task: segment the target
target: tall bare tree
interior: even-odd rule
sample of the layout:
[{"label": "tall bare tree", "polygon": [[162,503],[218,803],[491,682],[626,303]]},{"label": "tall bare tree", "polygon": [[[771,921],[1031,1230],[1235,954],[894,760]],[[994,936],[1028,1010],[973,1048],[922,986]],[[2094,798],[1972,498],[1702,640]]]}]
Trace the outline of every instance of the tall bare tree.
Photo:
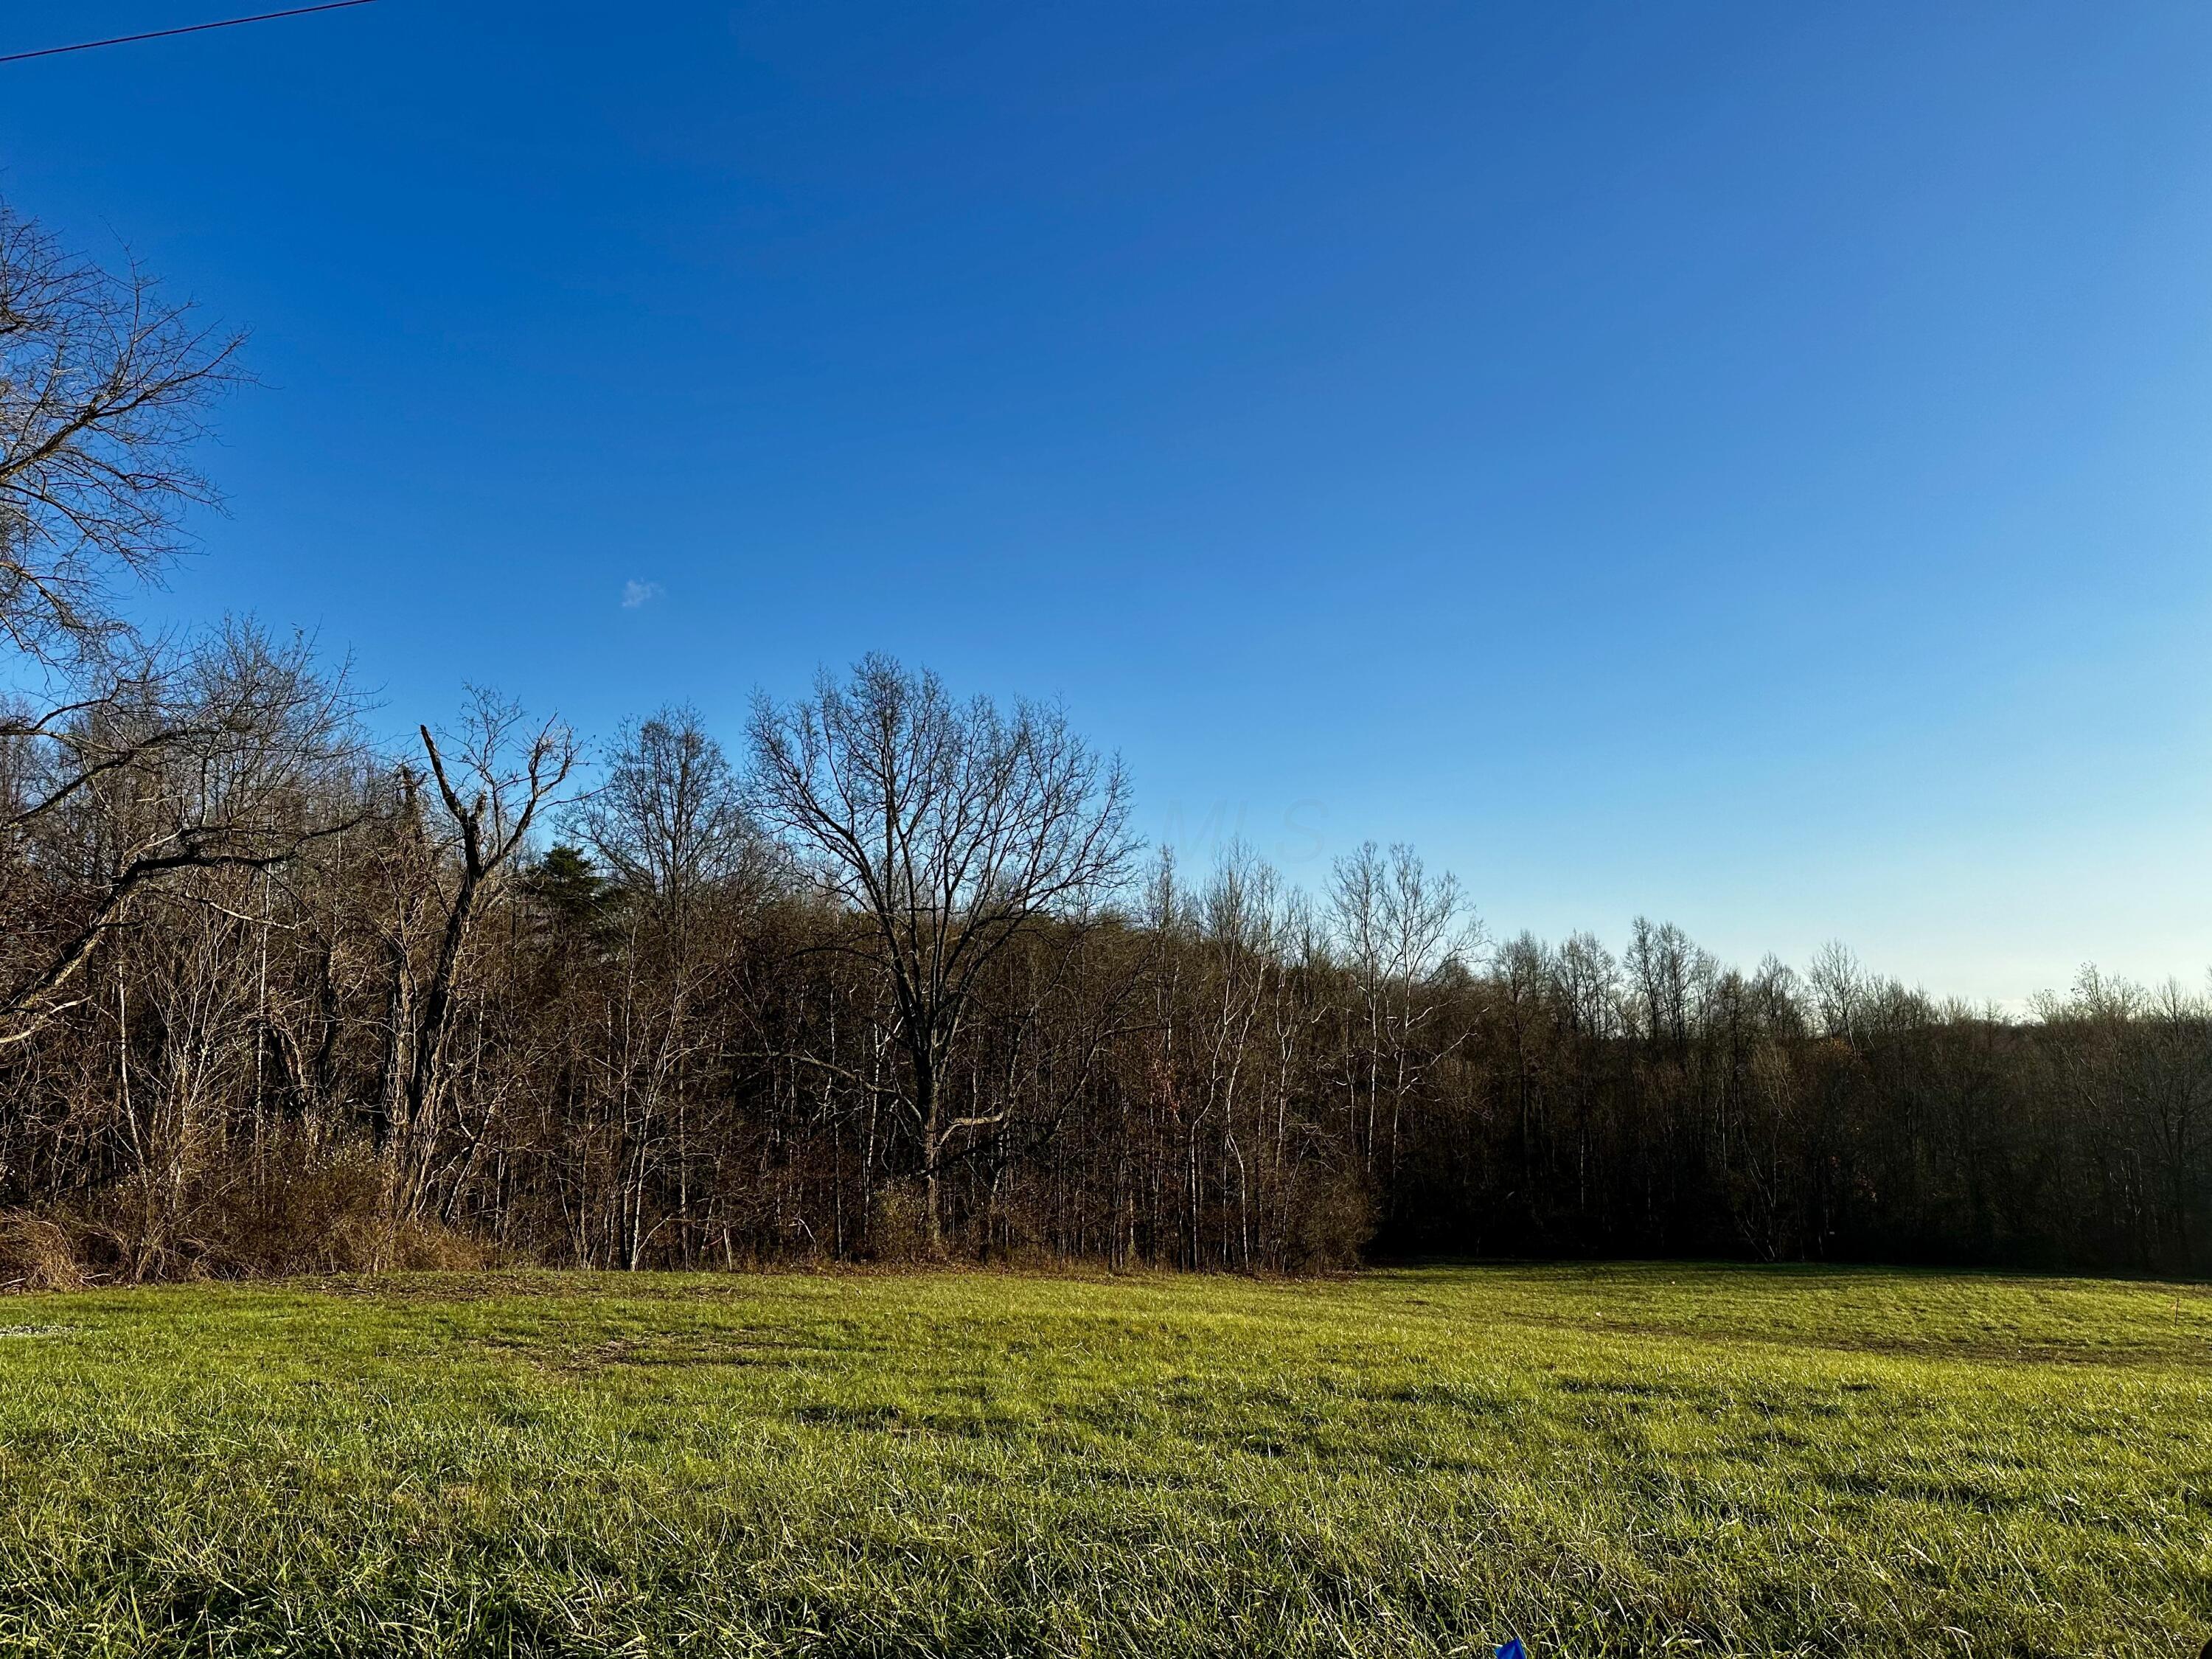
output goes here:
[{"label": "tall bare tree", "polygon": [[[426,974],[414,985],[414,968],[403,947],[394,966],[407,985],[395,1002],[396,1028],[386,1093],[394,1217],[406,1222],[422,1217],[445,1147],[453,1028],[474,931],[484,909],[500,896],[534,823],[566,785],[577,760],[574,733],[556,720],[532,729],[520,706],[477,687],[448,755],[426,725],[418,731],[447,827],[434,857],[443,919]],[[429,820],[413,803],[419,786],[410,779],[410,822],[421,827]],[[464,1159],[474,1151],[471,1135],[459,1151]]]},{"label": "tall bare tree", "polygon": [[985,698],[956,703],[933,672],[908,671],[884,655],[868,656],[843,684],[823,674],[812,696],[785,708],[763,697],[751,717],[750,803],[757,818],[852,924],[838,947],[870,961],[886,979],[896,1009],[896,1042],[905,1067],[893,1091],[918,1133],[925,1225],[933,1251],[945,1243],[942,1177],[954,1138],[1005,1121],[1004,1107],[959,1116],[948,1110],[943,1087],[985,975],[1015,939],[1044,927],[1079,933],[1126,878],[1137,848],[1128,831],[1128,788],[1118,760],[1101,757],[1071,729],[1060,711],[1024,701],[1003,712]]},{"label": "tall bare tree", "polygon": [[607,767],[605,782],[583,804],[578,821],[585,838],[623,891],[671,916],[686,916],[703,892],[733,883],[756,891],[768,878],[766,848],[745,811],[736,773],[695,708],[670,708],[624,727]]},{"label": "tall bare tree", "polygon": [[[155,578],[181,547],[183,513],[215,497],[190,458],[216,397],[237,379],[238,337],[205,325],[133,263],[118,274],[70,252],[44,228],[0,203],[0,684],[13,684],[0,708],[0,877],[15,921],[0,940],[0,1047],[27,1041],[67,1007],[87,962],[145,890],[194,867],[278,864],[294,850],[253,793],[272,745],[299,732],[300,698],[315,701],[301,659],[282,662],[258,641],[257,669],[219,685],[209,672],[223,644],[181,654],[139,646],[116,605],[122,587]],[[33,848],[60,818],[135,788],[129,828],[97,849],[69,902],[41,907],[22,888],[51,884],[53,866],[33,861]]]},{"label": "tall bare tree", "polygon": [[1405,1114],[1428,1066],[1457,1043],[1462,1034],[1441,1036],[1433,1027],[1449,1001],[1439,975],[1450,963],[1462,961],[1479,945],[1481,935],[1453,875],[1431,875],[1413,848],[1401,843],[1384,852],[1370,841],[1335,862],[1328,898],[1330,919],[1359,997],[1361,1037],[1349,1050],[1351,1089],[1358,1109],[1362,1149],[1370,1170],[1395,1170]]}]

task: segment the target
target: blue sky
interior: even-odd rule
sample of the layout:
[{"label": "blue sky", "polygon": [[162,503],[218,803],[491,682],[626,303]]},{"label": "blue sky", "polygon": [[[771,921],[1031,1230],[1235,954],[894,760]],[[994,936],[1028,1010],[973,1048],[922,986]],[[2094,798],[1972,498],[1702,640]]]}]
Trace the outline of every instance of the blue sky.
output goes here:
[{"label": "blue sky", "polygon": [[[958,689],[1054,697],[1133,769],[1146,827],[1199,865],[1235,831],[1309,882],[1360,838],[1408,839],[1462,876],[1493,931],[1622,933],[1642,910],[1742,961],[1845,939],[1873,965],[1942,992],[2015,1001],[2081,963],[2200,983],[2212,957],[2212,9],[2186,4],[749,6],[384,0],[329,15],[0,68],[0,189],[92,252],[122,246],[252,333],[261,386],[232,403],[211,464],[232,503],[152,613],[185,621],[246,609],[351,652],[397,732],[482,680],[604,734],[627,714],[688,698],[733,739],[753,687],[783,695],[873,647],[936,666]],[[6,9],[0,52],[220,15],[220,0],[88,0]]]}]

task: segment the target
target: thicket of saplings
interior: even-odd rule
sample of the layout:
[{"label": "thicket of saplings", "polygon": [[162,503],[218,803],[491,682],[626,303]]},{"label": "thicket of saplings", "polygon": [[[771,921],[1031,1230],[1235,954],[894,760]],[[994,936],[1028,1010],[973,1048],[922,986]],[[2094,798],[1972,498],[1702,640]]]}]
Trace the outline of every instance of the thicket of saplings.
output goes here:
[{"label": "thicket of saplings", "polygon": [[1455,886],[1403,848],[1352,853],[1310,895],[1242,854],[1190,881],[1131,838],[1127,781],[1051,708],[956,701],[933,677],[874,658],[791,703],[761,701],[732,752],[681,708],[629,726],[585,766],[574,735],[486,693],[397,753],[370,740],[344,676],[302,645],[237,623],[196,641],[147,641],[124,618],[129,587],[178,552],[181,514],[212,495],[189,456],[239,349],[136,270],[106,271],[0,209],[0,618],[9,691],[0,724],[0,1284],[58,1284],[529,1260],[620,1268],[934,1256],[1310,1271],[1384,1251],[1830,1257],[2196,1272],[2212,1261],[2212,1012],[2201,999],[2087,975],[2028,1020],[2006,1020],[1868,977],[1839,950],[1796,972],[1723,967],[1673,928],[1638,922],[1617,957],[1595,939],[1485,941]]}]

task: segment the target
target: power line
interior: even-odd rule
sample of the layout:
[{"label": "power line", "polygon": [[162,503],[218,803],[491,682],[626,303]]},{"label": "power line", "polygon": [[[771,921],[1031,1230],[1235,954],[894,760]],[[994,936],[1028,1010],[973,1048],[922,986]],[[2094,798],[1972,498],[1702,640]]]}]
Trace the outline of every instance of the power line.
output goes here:
[{"label": "power line", "polygon": [[0,54],[0,64],[9,63],[164,38],[373,3],[374,0],[325,0],[323,3],[103,40],[15,53]]}]

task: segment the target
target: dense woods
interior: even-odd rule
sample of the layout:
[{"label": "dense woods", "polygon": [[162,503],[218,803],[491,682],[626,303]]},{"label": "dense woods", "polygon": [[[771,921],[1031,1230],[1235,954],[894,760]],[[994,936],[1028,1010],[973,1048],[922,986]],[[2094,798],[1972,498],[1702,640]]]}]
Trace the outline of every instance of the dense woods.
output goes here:
[{"label": "dense woods", "polygon": [[238,622],[198,640],[147,641],[126,623],[128,589],[177,551],[179,514],[210,495],[185,459],[236,351],[145,278],[75,260],[27,221],[0,222],[0,1283],[530,1260],[619,1268],[927,1256],[1308,1271],[1382,1252],[1737,1255],[2201,1272],[2212,1266],[2212,1006],[2089,974],[2025,1018],[1999,1018],[1867,974],[1839,947],[1803,967],[1723,965],[1674,927],[1638,920],[1622,941],[1486,938],[1460,889],[1405,848],[1359,848],[1309,892],[1243,852],[1188,874],[1129,835],[1129,781],[1051,707],[958,700],[930,673],[873,658],[722,735],[680,707],[645,718],[594,747],[484,691],[395,750],[371,740],[345,673],[298,641]]}]

